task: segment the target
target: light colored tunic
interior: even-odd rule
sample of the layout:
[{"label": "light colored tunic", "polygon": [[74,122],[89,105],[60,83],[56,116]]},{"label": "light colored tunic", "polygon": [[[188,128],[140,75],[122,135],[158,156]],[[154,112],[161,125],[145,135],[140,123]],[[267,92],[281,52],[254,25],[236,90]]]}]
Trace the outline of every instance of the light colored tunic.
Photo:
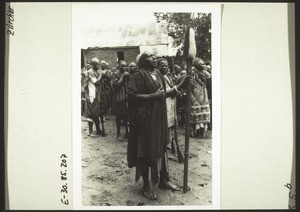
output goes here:
[{"label": "light colored tunic", "polygon": [[87,74],[88,80],[88,87],[89,99],[92,104],[96,96],[96,90],[95,81],[96,83],[98,76],[99,78],[99,74],[98,72],[94,72],[93,69],[89,69],[91,70],[88,70]]},{"label": "light colored tunic", "polygon": [[[167,97],[166,100],[167,114],[168,128],[173,126],[175,125],[176,111],[176,97]],[[166,84],[166,90],[167,92],[173,88],[174,84],[172,80],[168,75],[164,75],[164,77]]]}]

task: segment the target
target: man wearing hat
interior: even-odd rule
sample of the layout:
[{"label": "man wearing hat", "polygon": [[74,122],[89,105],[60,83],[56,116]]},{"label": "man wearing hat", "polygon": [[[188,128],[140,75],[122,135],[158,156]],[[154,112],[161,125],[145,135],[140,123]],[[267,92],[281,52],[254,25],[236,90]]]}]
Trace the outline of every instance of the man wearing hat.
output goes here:
[{"label": "man wearing hat", "polygon": [[179,190],[178,186],[171,184],[169,174],[169,167],[168,158],[166,152],[166,147],[168,143],[168,127],[167,118],[166,97],[171,93],[166,90],[166,86],[163,75],[156,69],[157,65],[157,59],[154,53],[146,51],[137,57],[138,71],[133,75],[131,77],[128,84],[128,91],[130,126],[130,132],[127,149],[127,160],[129,168],[135,167],[136,171],[135,179],[136,183],[142,176],[143,182],[142,192],[145,197],[153,200],[157,199],[153,186],[158,184],[159,188],[164,189]]}]

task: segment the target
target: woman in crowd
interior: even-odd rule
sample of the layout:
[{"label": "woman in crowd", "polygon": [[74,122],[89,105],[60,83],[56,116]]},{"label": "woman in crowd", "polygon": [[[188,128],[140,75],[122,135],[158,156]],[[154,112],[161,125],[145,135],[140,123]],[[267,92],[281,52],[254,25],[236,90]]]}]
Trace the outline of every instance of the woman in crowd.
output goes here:
[{"label": "woman in crowd", "polygon": [[210,123],[208,124],[208,128],[206,129],[211,130],[212,130],[212,81],[211,66],[209,62],[206,62],[205,64],[205,68],[210,75],[210,76],[207,80],[207,90],[208,96],[210,107]]},{"label": "woman in crowd", "polygon": [[191,94],[191,115],[190,120],[192,128],[191,131],[191,136],[194,137],[204,137],[205,135],[204,134],[208,123],[210,123],[210,108],[208,96],[207,91],[207,81],[210,77],[210,75],[205,68],[204,63],[200,58],[196,58],[193,65],[192,72],[192,79],[194,80],[191,80],[192,85]]}]

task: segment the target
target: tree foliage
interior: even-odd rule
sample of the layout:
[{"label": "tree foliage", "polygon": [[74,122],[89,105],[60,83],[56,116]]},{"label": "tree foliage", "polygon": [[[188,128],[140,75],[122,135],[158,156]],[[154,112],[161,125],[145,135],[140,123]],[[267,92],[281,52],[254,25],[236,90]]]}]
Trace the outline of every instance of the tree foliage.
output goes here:
[{"label": "tree foliage", "polygon": [[185,29],[189,26],[195,30],[195,36],[197,52],[197,56],[206,60],[211,60],[211,13],[165,13],[159,12],[154,14],[157,22],[166,21],[167,23],[168,35],[174,39],[173,43],[173,47],[181,47],[179,48],[182,52],[182,42],[184,38]]}]

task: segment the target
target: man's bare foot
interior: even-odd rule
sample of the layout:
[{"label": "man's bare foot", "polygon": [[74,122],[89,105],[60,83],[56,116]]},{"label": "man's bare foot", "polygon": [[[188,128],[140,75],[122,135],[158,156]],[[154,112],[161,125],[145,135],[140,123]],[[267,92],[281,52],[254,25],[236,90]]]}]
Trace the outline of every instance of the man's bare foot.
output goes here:
[{"label": "man's bare foot", "polygon": [[149,190],[149,191],[142,190],[143,195],[147,198],[153,200],[157,200],[156,194],[152,191]]},{"label": "man's bare foot", "polygon": [[88,135],[88,136],[93,137],[98,137],[98,135],[97,134],[93,132],[89,132]]},{"label": "man's bare foot", "polygon": [[143,188],[142,192],[145,197],[152,200],[157,200],[157,196],[156,195],[153,191],[153,190],[150,185],[151,184],[147,184],[143,186]]}]

